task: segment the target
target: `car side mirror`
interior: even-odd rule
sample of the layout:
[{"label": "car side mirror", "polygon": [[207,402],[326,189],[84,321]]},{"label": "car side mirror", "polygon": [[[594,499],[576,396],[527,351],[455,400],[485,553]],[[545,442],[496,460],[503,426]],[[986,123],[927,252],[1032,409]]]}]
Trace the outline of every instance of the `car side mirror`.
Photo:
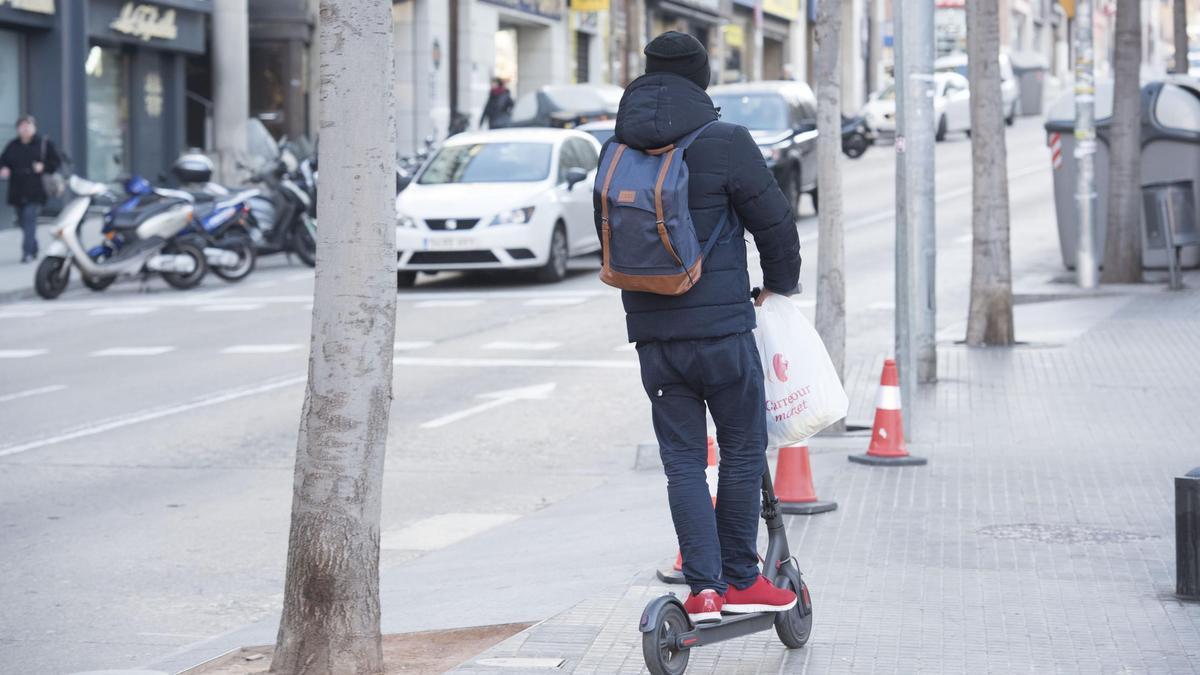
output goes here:
[{"label": "car side mirror", "polygon": [[566,179],[568,192],[572,190],[574,185],[586,179],[589,173],[584,169],[580,167],[573,167],[567,170]]}]

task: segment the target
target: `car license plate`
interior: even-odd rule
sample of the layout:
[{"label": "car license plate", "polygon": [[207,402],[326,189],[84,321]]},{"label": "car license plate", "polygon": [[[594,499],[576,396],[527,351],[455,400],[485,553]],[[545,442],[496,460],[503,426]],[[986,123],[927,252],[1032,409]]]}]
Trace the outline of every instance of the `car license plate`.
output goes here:
[{"label": "car license plate", "polygon": [[424,238],[424,250],[429,251],[466,250],[477,248],[476,240],[472,238],[452,237],[444,238]]}]

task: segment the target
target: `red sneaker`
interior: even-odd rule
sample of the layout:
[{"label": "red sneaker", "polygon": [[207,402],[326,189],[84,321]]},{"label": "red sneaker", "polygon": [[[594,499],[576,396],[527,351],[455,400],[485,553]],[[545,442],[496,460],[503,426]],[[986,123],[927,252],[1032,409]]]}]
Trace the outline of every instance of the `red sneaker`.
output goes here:
[{"label": "red sneaker", "polygon": [[796,594],[792,591],[776,587],[761,574],[752,586],[740,590],[731,585],[727,590],[723,610],[728,613],[740,614],[762,612],[777,612],[789,610],[796,604],[797,598]]},{"label": "red sneaker", "polygon": [[722,609],[725,604],[724,598],[713,589],[704,589],[698,594],[689,594],[684,604],[684,608],[693,623],[720,622]]}]

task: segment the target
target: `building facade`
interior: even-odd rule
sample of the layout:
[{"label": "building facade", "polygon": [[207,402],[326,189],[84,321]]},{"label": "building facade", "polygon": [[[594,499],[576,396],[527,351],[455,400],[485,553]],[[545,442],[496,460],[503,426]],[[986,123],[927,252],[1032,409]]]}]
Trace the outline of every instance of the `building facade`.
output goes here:
[{"label": "building facade", "polygon": [[[207,53],[207,20],[212,11],[211,0],[158,0],[152,3],[121,0],[0,0],[0,128],[5,141],[11,137],[12,124],[18,114],[27,112],[37,116],[40,129],[68,154],[74,171],[95,180],[111,181],[137,172],[155,178],[188,142],[188,64]],[[0,226],[8,226],[12,217],[0,212]]]}]

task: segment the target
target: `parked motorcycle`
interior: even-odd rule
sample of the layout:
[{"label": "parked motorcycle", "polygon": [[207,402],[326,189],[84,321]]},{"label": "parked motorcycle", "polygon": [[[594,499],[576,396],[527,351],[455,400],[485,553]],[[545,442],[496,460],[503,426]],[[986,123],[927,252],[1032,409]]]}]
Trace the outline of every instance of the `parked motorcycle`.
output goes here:
[{"label": "parked motorcycle", "polygon": [[412,155],[402,156],[397,165],[397,194],[403,191],[414,178],[416,174],[435,150],[436,140],[431,134],[424,139],[422,148]]},{"label": "parked motorcycle", "polygon": [[45,299],[56,299],[68,286],[71,267],[78,267],[86,285],[96,290],[104,289],[119,277],[157,273],[170,285],[179,289],[192,288],[200,283],[208,270],[204,249],[192,242],[176,238],[188,225],[193,216],[193,200],[185,193],[174,190],[153,190],[133,208],[107,213],[103,230],[104,243],[89,250],[84,248],[80,233],[90,207],[96,202],[115,199],[106,185],[71,176],[68,181],[71,197],[56,218],[53,239],[35,273],[35,291]]},{"label": "parked motorcycle", "polygon": [[867,124],[863,116],[848,117],[842,114],[842,149],[847,156],[854,159],[860,158],[875,141],[875,133]]}]

